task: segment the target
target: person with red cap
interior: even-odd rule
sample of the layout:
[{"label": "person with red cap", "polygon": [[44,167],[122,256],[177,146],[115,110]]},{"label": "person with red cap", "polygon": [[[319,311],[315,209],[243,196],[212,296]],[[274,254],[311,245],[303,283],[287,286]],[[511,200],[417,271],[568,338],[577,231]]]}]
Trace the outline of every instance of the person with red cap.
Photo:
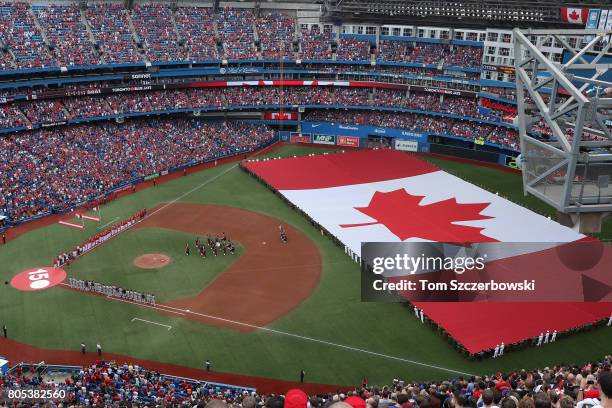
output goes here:
[{"label": "person with red cap", "polygon": [[303,391],[299,389],[290,389],[287,393],[284,400],[284,408],[307,408],[308,402],[308,398],[307,394]]},{"label": "person with red cap", "polygon": [[366,408],[366,404],[364,400],[361,398],[357,396],[350,396],[344,401],[348,404],[353,408]]}]

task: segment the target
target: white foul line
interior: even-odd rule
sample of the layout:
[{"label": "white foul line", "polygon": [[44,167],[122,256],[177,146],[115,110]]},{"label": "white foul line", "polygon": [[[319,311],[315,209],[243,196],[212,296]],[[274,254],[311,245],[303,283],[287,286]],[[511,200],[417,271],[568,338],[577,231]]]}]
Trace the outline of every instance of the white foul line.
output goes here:
[{"label": "white foul line", "polygon": [[171,201],[165,204],[154,211],[146,215],[143,220],[150,217],[173,204],[206,185],[214,181],[220,177],[226,174],[238,166],[238,164],[233,164],[224,170],[220,173],[206,180],[200,184],[180,195]]},{"label": "white foul line", "polygon": [[165,327],[169,330],[168,331],[172,329],[172,326],[167,325],[143,319],[138,318],[134,318],[130,321],[134,322],[135,321],[141,321],[143,322],[152,324]]},{"label": "white foul line", "polygon": [[[149,308],[162,311],[163,312],[172,313],[183,316],[186,314],[181,312],[170,310],[164,309],[168,306],[158,307],[153,305],[136,302],[111,296],[104,296],[108,299],[122,302]],[[93,292],[83,292],[76,289],[74,290],[85,294],[98,295],[97,293]],[[61,283],[58,285],[66,287],[71,287],[66,283]]]},{"label": "white foul line", "polygon": [[[168,310],[164,308],[151,305],[132,301],[119,298],[110,296],[107,296],[107,298],[113,300],[131,304],[134,305],[140,306],[162,311],[162,312],[173,313],[175,314],[184,316],[186,314],[181,312],[170,310]],[[163,307],[167,307],[169,306],[165,306]]]},{"label": "white foul line", "polygon": [[348,350],[367,354],[385,358],[439,370],[467,376],[474,376],[472,374],[448,368],[399,357],[376,352],[356,347],[341,344],[315,338],[282,331],[266,327],[257,326],[252,324],[246,323],[211,315],[186,310],[164,305],[166,308],[188,313],[211,319],[242,326],[256,329],[303,340],[327,345]]},{"label": "white foul line", "polygon": [[[188,309],[182,309],[162,304],[152,305],[144,304],[114,297],[107,296],[108,299],[154,309],[168,313],[172,313],[183,316],[189,314],[236,325],[252,328],[276,334],[321,344],[352,351],[403,362],[415,365],[466,376],[473,376],[473,374],[468,373],[449,368],[438,366],[400,357],[376,352],[369,350],[337,343],[315,338],[255,325],[220,317],[192,311]],[[132,321],[137,320],[144,320],[135,317]],[[62,283],[63,287],[69,285]],[[162,324],[146,321],[155,324]],[[166,324],[161,326],[169,327]]]},{"label": "white foul line", "polygon": [[116,217],[110,221],[102,226],[97,227],[97,229],[102,229],[107,226],[117,221],[118,219],[119,221],[119,217]]}]

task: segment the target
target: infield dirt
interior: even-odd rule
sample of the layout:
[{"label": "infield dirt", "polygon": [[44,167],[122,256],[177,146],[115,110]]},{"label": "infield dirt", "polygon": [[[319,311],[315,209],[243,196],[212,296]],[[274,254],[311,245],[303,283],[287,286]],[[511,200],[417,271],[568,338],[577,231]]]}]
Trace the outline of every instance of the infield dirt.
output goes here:
[{"label": "infield dirt", "polygon": [[229,239],[238,241],[244,248],[244,254],[195,297],[176,299],[163,305],[189,311],[184,318],[195,319],[211,325],[236,329],[242,331],[253,331],[283,317],[309,297],[318,284],[322,268],[322,261],[317,247],[305,234],[289,225],[282,224],[288,236],[288,243],[280,241],[279,227],[280,221],[270,216],[233,207],[184,203],[175,203],[158,211],[152,209],[149,217],[139,224],[137,228],[158,227],[183,231],[203,239],[208,235],[226,235]]}]

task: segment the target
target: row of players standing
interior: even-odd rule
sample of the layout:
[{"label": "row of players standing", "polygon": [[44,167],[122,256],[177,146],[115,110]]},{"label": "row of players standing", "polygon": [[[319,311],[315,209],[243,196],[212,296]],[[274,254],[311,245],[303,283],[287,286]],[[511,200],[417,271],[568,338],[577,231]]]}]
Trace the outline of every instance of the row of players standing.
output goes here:
[{"label": "row of players standing", "polygon": [[95,281],[78,279],[70,277],[68,281],[70,288],[87,292],[93,292],[101,295],[128,300],[134,302],[154,305],[156,304],[155,295],[127,289],[111,285],[106,285]]}]

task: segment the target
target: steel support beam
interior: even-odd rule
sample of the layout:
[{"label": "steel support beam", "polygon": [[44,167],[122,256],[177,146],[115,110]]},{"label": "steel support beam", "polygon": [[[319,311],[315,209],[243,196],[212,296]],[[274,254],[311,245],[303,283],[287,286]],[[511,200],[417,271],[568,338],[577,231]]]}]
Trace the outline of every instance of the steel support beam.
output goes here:
[{"label": "steel support beam", "polygon": [[[555,30],[513,29],[519,133],[522,158],[524,193],[534,195],[556,208],[559,212],[576,214],[598,212],[612,212],[612,186],[608,186],[603,180],[612,179],[612,138],[609,124],[611,100],[605,91],[612,86],[609,75],[612,64],[611,43],[607,41],[612,31],[594,30]],[[547,58],[536,45],[548,38],[554,38],[569,57],[564,63],[554,62]],[[537,135],[532,128],[536,124],[543,125],[550,130],[550,135]],[[573,36],[576,41],[568,41]]]}]

